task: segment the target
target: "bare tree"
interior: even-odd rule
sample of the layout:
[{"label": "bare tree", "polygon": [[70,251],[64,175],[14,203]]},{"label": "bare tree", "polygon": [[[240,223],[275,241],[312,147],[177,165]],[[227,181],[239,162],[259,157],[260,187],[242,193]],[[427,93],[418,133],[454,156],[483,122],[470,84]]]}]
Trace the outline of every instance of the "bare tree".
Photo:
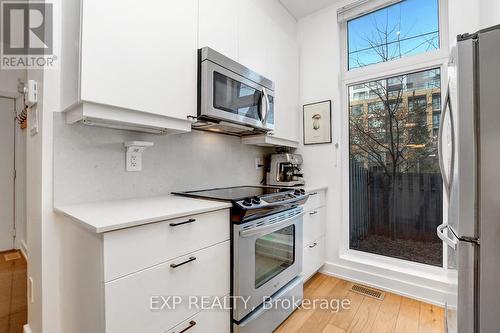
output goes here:
[{"label": "bare tree", "polygon": [[[353,112],[353,108],[360,106],[351,105],[350,134],[351,158],[363,163],[365,167],[385,174],[387,203],[386,207],[391,237],[395,238],[397,225],[395,211],[396,201],[395,192],[400,173],[428,171],[437,173],[435,159],[431,157],[437,155],[435,138],[428,124],[428,109],[432,107],[432,102],[428,101],[427,95],[416,96],[416,90],[409,86],[411,75],[401,75],[401,76],[369,82],[357,86],[358,90],[364,92],[369,102],[367,109],[364,102],[362,111]],[[373,20],[373,29],[366,35],[361,37],[366,43],[369,49],[377,55],[381,61],[389,61],[403,56],[400,44],[406,38],[401,31],[401,26],[399,22],[390,27],[388,15],[383,23]],[[434,38],[425,38],[422,42],[415,45],[409,52],[426,44],[428,48],[434,47]],[[437,79],[433,86],[432,82],[426,82],[426,91],[434,90],[439,91],[440,84]],[[360,67],[365,65],[357,52],[352,58]],[[396,41],[389,38],[395,34],[397,35]]]}]

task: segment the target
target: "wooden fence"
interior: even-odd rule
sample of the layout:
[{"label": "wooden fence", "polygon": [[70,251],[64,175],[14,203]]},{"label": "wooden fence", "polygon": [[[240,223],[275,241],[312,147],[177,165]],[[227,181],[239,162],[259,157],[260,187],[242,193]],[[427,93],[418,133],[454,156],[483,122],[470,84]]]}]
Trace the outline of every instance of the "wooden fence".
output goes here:
[{"label": "wooden fence", "polygon": [[[388,177],[382,173],[369,171],[355,162],[350,167],[350,237],[351,243],[361,240],[369,234],[422,241],[438,241],[436,234],[436,227],[442,223],[443,211],[443,194],[442,179],[440,173],[400,173],[395,180],[394,185],[390,184]],[[392,206],[390,192],[392,186],[394,186],[394,203]],[[390,221],[390,208],[395,217],[392,228]]]},{"label": "wooden fence", "polygon": [[368,235],[369,229],[369,218],[370,214],[368,197],[369,193],[368,187],[369,177],[368,171],[361,165],[354,160],[351,160],[350,165],[350,240],[351,244],[363,239]]}]

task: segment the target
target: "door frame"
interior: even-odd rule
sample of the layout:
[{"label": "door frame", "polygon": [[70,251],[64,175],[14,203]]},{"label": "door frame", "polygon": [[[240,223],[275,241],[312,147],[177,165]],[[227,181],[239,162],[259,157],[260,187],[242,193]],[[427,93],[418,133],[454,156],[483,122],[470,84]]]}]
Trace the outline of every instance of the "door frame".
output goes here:
[{"label": "door frame", "polygon": [[17,217],[16,210],[17,206],[16,197],[16,162],[16,151],[17,147],[16,145],[17,123],[16,119],[17,115],[17,99],[20,95],[18,94],[0,91],[0,99],[4,99],[8,100],[12,102],[12,123],[14,127],[13,132],[13,140],[12,171],[13,171],[12,175],[13,179],[11,196],[12,194],[12,229],[10,229],[11,237],[12,238],[11,242],[12,244],[11,248],[6,250],[15,249],[16,233],[17,233],[16,226],[16,221]]}]

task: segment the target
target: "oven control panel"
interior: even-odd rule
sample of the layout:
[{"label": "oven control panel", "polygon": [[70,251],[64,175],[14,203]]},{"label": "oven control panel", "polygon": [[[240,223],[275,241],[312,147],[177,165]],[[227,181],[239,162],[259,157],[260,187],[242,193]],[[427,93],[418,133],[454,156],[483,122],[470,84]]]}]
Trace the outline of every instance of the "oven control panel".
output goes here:
[{"label": "oven control panel", "polygon": [[305,189],[297,189],[286,192],[282,192],[263,196],[248,197],[242,200],[237,201],[236,203],[244,208],[257,208],[269,205],[273,205],[278,204],[283,202],[298,201],[302,200],[305,196]]}]

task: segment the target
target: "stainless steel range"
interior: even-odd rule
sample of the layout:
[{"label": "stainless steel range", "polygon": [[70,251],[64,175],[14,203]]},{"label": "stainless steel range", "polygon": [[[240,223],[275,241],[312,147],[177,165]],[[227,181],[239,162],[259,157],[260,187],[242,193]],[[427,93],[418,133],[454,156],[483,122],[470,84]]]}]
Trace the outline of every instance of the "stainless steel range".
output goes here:
[{"label": "stainless steel range", "polygon": [[243,333],[270,333],[278,326],[295,310],[295,306],[286,307],[281,306],[283,299],[299,304],[303,296],[302,262],[303,210],[301,205],[305,203],[308,197],[303,190],[286,189],[270,187],[244,186],[242,187],[222,188],[209,190],[174,193],[185,196],[232,202],[231,219],[233,230],[231,242],[232,246],[232,282],[231,291],[234,301],[232,315],[234,332]]}]

